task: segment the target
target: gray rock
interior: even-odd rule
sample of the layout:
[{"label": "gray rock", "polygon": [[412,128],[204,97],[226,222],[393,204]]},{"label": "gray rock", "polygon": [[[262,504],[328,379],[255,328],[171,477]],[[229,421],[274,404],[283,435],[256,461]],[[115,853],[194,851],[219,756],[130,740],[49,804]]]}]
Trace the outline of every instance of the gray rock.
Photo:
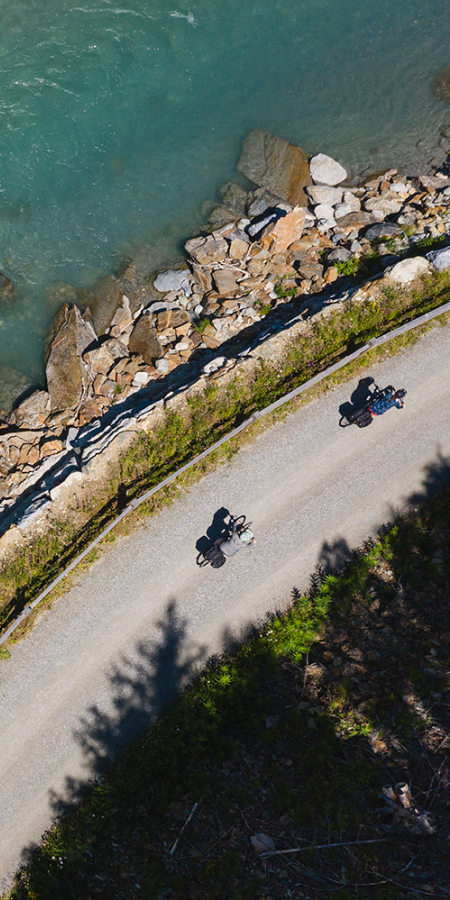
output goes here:
[{"label": "gray rock", "polygon": [[346,241],[346,235],[342,232],[337,231],[331,236],[331,240],[333,244],[337,245],[341,243]]},{"label": "gray rock", "polygon": [[261,220],[254,222],[248,227],[247,231],[252,240],[259,239],[270,225],[272,225],[277,221],[278,217],[277,211],[268,212],[267,216]]},{"label": "gray rock", "polygon": [[327,204],[334,206],[342,201],[344,190],[343,188],[328,186],[330,185],[313,185],[306,188],[306,192],[313,205],[322,204]]},{"label": "gray rock", "polygon": [[382,237],[386,237],[395,235],[401,233],[402,229],[398,224],[388,223],[378,223],[368,228],[364,236],[367,240],[372,241],[376,240]]},{"label": "gray rock", "polygon": [[230,226],[232,227],[238,217],[239,216],[223,206],[215,206],[210,213],[208,219],[208,230],[213,232],[219,230],[225,226]]},{"label": "gray rock", "polygon": [[157,333],[148,315],[142,315],[138,320],[131,333],[129,343],[129,351],[131,355],[137,353],[141,355],[145,363],[150,365],[154,365],[156,360],[160,358],[163,354],[162,349],[157,337]]},{"label": "gray rock", "polygon": [[421,256],[402,260],[386,270],[386,274],[392,280],[403,285],[408,284],[418,277],[430,271],[430,265],[428,261]]},{"label": "gray rock", "polygon": [[11,279],[8,278],[4,273],[0,272],[0,303],[10,303],[14,301],[16,295],[15,286]]},{"label": "gray rock", "polygon": [[384,217],[395,214],[400,212],[403,204],[402,201],[381,195],[367,199],[364,203],[365,210],[371,212],[376,216],[380,216]]},{"label": "gray rock", "polygon": [[239,290],[238,279],[242,277],[242,272],[234,271],[230,269],[219,269],[213,272],[213,278],[216,289],[219,295],[233,295]]},{"label": "gray rock", "polygon": [[226,240],[220,235],[207,235],[209,236],[195,238],[188,241],[185,245],[186,251],[193,260],[200,265],[221,261],[227,258],[228,250],[228,245]]},{"label": "gray rock", "polygon": [[44,494],[31,498],[25,507],[21,512],[16,522],[17,527],[22,531],[25,531],[34,525],[36,520],[43,512],[47,508],[51,505],[51,499],[50,494]]},{"label": "gray rock", "polygon": [[361,204],[359,200],[355,195],[348,191],[344,192],[343,201],[335,206],[334,211],[335,218],[338,219],[353,212],[359,211],[361,207]]},{"label": "gray rock", "polygon": [[87,370],[82,355],[89,345],[96,341],[97,336],[90,322],[85,320],[76,306],[64,305],[53,320],[46,343],[45,353],[47,385],[53,407],[59,410],[74,408],[80,401],[87,383]]},{"label": "gray rock", "polygon": [[177,291],[182,290],[188,298],[192,293],[192,291],[189,280],[190,272],[188,268],[175,270],[171,269],[157,275],[154,281],[154,287],[160,292],[167,293],[171,291]]},{"label": "gray rock", "polygon": [[155,366],[158,372],[163,375],[168,374],[169,368],[169,363],[167,357],[162,357],[164,358],[157,359],[155,363]]},{"label": "gray rock", "polygon": [[406,226],[414,226],[421,216],[420,210],[405,209],[401,214],[396,217],[396,221],[399,225]]},{"label": "gray rock", "polygon": [[450,246],[435,251],[431,251],[426,254],[426,258],[430,261],[436,270],[442,271],[450,267]]},{"label": "gray rock", "polygon": [[260,215],[268,209],[276,206],[279,202],[280,198],[271,193],[264,188],[257,188],[256,190],[248,194],[247,212],[250,217],[255,217]]},{"label": "gray rock", "polygon": [[409,190],[409,185],[404,182],[393,182],[390,186],[389,190],[394,193],[402,193],[407,194]]},{"label": "gray rock", "polygon": [[307,185],[311,184],[311,180],[307,158],[301,148],[285,140],[258,129],[253,129],[243,141],[241,157],[237,166],[239,171],[256,184],[267,188],[278,197],[293,205],[307,206],[307,199],[304,189]]},{"label": "gray rock", "polygon": [[347,177],[347,172],[343,166],[332,158],[320,152],[310,160],[310,173],[313,180],[316,183],[334,186],[344,181]]},{"label": "gray rock", "polygon": [[253,218],[258,216],[262,214],[269,208],[270,204],[262,197],[258,197],[249,205],[248,210],[248,215]]},{"label": "gray rock", "polygon": [[334,210],[331,205],[323,203],[316,206],[314,210],[317,220],[317,226],[319,230],[323,231],[332,229],[336,224],[334,217]]},{"label": "gray rock", "polygon": [[342,247],[343,248],[338,248],[330,252],[327,257],[327,262],[334,262],[338,261],[341,262],[345,262],[349,260],[352,256],[351,252],[347,249]]},{"label": "gray rock", "polygon": [[275,844],[273,840],[270,836],[263,833],[259,833],[250,837],[250,842],[256,855],[261,855],[261,854],[275,849]]},{"label": "gray rock", "polygon": [[92,299],[90,305],[93,323],[96,332],[99,336],[105,333],[110,326],[114,318],[117,309],[121,306],[123,293],[120,283],[111,275],[101,277],[97,280],[92,289]]},{"label": "gray rock", "polygon": [[428,188],[432,190],[440,190],[444,189],[449,186],[450,182],[449,178],[442,176],[421,175],[419,178],[419,181],[423,188],[427,189]]},{"label": "gray rock", "polygon": [[379,220],[371,213],[360,210],[347,214],[349,215],[344,216],[339,219],[339,228],[361,228],[367,225],[374,224]]}]

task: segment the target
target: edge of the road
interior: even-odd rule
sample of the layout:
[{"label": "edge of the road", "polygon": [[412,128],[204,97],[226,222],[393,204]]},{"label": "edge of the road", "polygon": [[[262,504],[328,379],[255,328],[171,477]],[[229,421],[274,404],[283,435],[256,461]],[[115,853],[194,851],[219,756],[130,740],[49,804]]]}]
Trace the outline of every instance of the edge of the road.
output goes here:
[{"label": "edge of the road", "polygon": [[352,353],[322,371],[309,380],[261,410],[255,412],[247,419],[223,437],[165,478],[162,482],[143,493],[140,497],[134,498],[116,518],[110,522],[84,550],[25,608],[0,637],[0,646],[6,642],[21,623],[28,618],[41,601],[50,594],[53,589],[76,568],[83,559],[126,517],[154,495],[222,446],[262,418],[280,408],[331,375],[368,352],[442,315],[450,312],[450,301],[379,337],[372,339]]}]

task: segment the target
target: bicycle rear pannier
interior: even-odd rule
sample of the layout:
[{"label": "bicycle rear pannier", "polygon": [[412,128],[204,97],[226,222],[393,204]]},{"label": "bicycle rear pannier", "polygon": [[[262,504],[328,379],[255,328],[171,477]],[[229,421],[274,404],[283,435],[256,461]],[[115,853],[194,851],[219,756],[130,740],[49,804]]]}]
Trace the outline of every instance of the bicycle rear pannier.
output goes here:
[{"label": "bicycle rear pannier", "polygon": [[226,562],[226,558],[218,546],[214,545],[206,550],[203,555],[206,560],[210,563],[213,568],[220,568]]},{"label": "bicycle rear pannier", "polygon": [[355,416],[353,421],[356,422],[357,426],[360,428],[366,427],[371,424],[372,420],[372,414],[369,409],[364,409],[359,412]]}]

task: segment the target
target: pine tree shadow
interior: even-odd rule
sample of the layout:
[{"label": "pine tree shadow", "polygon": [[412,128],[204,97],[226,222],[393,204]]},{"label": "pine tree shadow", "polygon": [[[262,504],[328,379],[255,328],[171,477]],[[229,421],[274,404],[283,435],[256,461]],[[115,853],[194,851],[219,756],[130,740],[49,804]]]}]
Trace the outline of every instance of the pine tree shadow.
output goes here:
[{"label": "pine tree shadow", "polygon": [[179,693],[193,678],[198,669],[205,661],[205,648],[201,646],[191,649],[187,647],[186,621],[178,614],[176,601],[172,600],[167,607],[165,617],[157,623],[158,635],[154,641],[142,641],[131,655],[123,657],[109,677],[111,699],[106,712],[99,704],[93,705],[84,715],[74,733],[76,743],[82,750],[87,772],[86,780],[67,778],[63,797],[51,793],[51,804],[57,816],[64,812],[80,799],[89,783],[101,777],[109,766],[168,708]]}]

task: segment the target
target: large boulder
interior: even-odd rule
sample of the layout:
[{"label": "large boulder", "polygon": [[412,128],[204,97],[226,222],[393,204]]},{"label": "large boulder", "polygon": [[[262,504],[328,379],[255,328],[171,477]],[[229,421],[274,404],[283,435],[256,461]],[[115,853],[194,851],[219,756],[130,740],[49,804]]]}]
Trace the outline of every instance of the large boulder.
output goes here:
[{"label": "large boulder", "polygon": [[66,304],[57,314],[52,323],[46,343],[45,353],[47,385],[53,407],[59,410],[74,408],[80,401],[87,385],[87,371],[82,356],[84,352],[97,338],[91,322],[83,318],[77,306],[70,306]]},{"label": "large boulder", "polygon": [[430,269],[430,264],[424,257],[414,257],[401,260],[391,267],[387,268],[385,274],[392,280],[403,286],[410,283],[422,275],[429,273]]},{"label": "large boulder", "polygon": [[240,172],[257,185],[267,188],[278,197],[295,206],[306,206],[308,202],[304,188],[311,184],[311,179],[307,157],[301,148],[281,138],[277,137],[259,129],[254,129],[246,137],[243,142],[241,156],[237,167]]},{"label": "large boulder", "polygon": [[145,314],[138,319],[131,333],[128,347],[130,354],[140,354],[146,364],[153,365],[155,361],[163,355],[161,346],[158,340],[156,329],[153,325],[149,316]]},{"label": "large boulder", "polygon": [[15,286],[14,284],[4,273],[0,272],[0,303],[10,303],[14,301],[16,295]]},{"label": "large boulder", "polygon": [[91,291],[92,297],[89,304],[91,310],[94,327],[96,332],[99,336],[105,333],[110,326],[114,318],[117,309],[121,306],[123,294],[121,286],[115,277],[111,275],[107,275],[100,278],[96,281]]},{"label": "large boulder", "polygon": [[347,178],[347,172],[343,166],[335,160],[325,154],[321,153],[313,157],[310,161],[310,173],[313,180],[316,183],[332,186],[338,185]]}]

